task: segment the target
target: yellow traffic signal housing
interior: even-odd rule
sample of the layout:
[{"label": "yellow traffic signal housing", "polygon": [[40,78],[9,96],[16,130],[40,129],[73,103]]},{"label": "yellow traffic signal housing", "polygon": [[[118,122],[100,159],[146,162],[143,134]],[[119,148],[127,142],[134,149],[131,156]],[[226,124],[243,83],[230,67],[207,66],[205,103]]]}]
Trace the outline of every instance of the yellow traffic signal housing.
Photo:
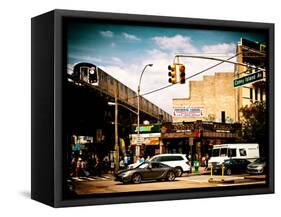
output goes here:
[{"label": "yellow traffic signal housing", "polygon": [[169,71],[168,76],[170,77],[168,81],[170,82],[168,83],[176,84],[177,82],[177,77],[176,66],[174,63],[173,65],[169,65],[168,68]]},{"label": "yellow traffic signal housing", "polygon": [[180,64],[179,67],[179,71],[180,83],[183,84],[184,84],[186,79],[185,78],[185,66],[182,64]]}]

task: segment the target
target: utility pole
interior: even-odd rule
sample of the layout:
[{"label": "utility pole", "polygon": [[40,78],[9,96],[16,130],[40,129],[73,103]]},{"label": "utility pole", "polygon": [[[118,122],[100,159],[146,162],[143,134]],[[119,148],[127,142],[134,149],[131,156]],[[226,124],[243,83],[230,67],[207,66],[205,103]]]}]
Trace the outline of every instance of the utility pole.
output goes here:
[{"label": "utility pole", "polygon": [[115,148],[114,146],[115,154],[115,174],[118,171],[119,167],[119,146],[118,129],[118,94],[119,96],[118,84],[116,80],[115,85],[116,83],[115,92],[115,119],[114,123],[115,127]]}]

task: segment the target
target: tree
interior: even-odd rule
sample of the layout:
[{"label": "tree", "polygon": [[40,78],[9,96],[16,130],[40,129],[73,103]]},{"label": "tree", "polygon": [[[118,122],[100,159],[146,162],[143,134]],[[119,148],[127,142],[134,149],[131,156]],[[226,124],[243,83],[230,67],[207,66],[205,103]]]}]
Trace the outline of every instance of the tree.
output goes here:
[{"label": "tree", "polygon": [[241,108],[240,113],[241,111],[243,116],[242,127],[242,140],[245,142],[251,142],[258,143],[260,146],[260,153],[261,157],[266,155],[266,150],[268,142],[268,130],[266,126],[267,119],[266,118],[266,106],[265,102],[256,102],[254,103],[253,103],[249,106],[247,105]]}]

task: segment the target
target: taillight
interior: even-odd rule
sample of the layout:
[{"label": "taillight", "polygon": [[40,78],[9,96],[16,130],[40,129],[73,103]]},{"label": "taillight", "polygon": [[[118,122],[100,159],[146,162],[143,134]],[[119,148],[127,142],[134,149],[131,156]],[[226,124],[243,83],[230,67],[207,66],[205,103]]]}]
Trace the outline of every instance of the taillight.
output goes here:
[{"label": "taillight", "polygon": [[189,161],[186,161],[185,163],[190,166],[190,165]]}]

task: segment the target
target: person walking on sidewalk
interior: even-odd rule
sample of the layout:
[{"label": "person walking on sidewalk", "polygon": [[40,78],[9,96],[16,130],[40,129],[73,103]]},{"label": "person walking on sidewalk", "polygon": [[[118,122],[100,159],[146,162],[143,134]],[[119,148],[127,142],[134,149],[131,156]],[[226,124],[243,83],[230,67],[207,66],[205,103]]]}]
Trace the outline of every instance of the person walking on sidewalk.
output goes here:
[{"label": "person walking on sidewalk", "polygon": [[125,165],[124,161],[122,157],[120,157],[119,166],[119,167],[121,170],[125,169]]},{"label": "person walking on sidewalk", "polygon": [[207,154],[206,153],[205,160],[205,170],[209,169],[208,168],[209,155]]}]

